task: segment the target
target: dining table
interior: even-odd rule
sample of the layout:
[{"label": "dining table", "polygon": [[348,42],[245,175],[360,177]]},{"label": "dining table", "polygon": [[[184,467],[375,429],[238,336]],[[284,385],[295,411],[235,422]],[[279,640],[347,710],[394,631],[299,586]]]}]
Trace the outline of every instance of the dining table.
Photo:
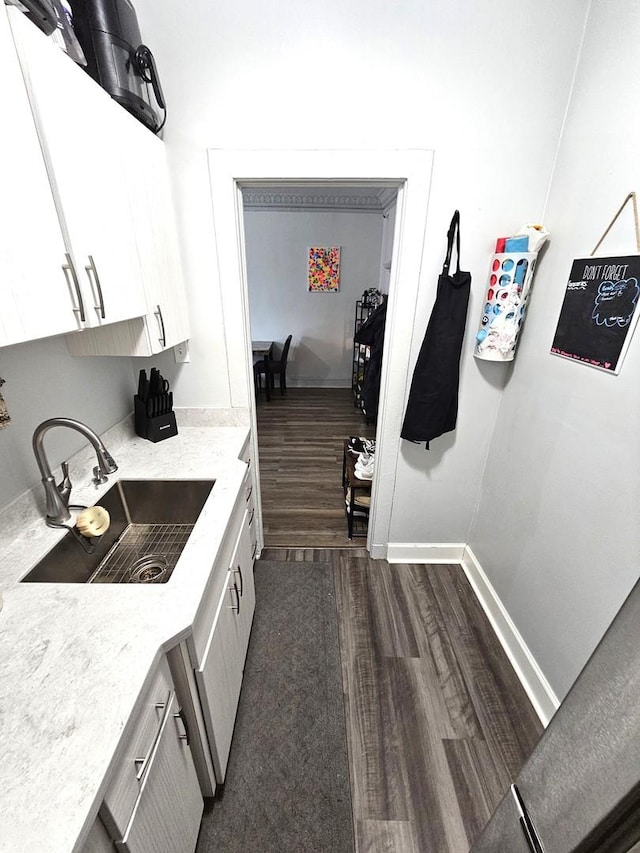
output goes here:
[{"label": "dining table", "polygon": [[271,398],[270,391],[271,390],[268,363],[272,359],[274,342],[267,340],[252,340],[252,351],[254,358],[254,365],[257,361],[264,360],[266,365],[265,377],[266,393],[266,398],[268,402]]}]

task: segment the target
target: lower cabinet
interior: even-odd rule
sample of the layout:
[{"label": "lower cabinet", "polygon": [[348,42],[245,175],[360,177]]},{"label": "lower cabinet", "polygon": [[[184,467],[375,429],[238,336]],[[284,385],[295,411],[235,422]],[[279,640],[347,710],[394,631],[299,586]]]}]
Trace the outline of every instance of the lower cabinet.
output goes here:
[{"label": "lower cabinet", "polygon": [[81,853],[106,853],[115,849],[121,853],[194,853],[203,810],[203,796],[212,796],[225,778],[255,607],[254,566],[256,543],[251,481],[248,471],[209,581],[192,634],[161,659],[139,701],[121,754],[99,811]]},{"label": "lower cabinet", "polygon": [[212,748],[213,763],[218,782],[224,782],[242,682],[244,666],[255,605],[252,549],[249,525],[249,513],[245,508],[241,525],[229,563],[206,647],[195,671],[196,679],[207,735]]},{"label": "lower cabinet", "polygon": [[163,659],[141,701],[123,757],[114,774],[100,810],[100,817],[118,853],[191,853],[195,850],[203,809],[203,800],[189,745],[188,737],[167,664]]}]

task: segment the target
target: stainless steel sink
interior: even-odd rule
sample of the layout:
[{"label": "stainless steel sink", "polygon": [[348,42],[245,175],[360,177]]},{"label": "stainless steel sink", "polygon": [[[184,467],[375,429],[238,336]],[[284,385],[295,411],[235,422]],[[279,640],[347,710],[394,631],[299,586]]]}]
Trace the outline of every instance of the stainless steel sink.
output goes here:
[{"label": "stainless steel sink", "polygon": [[75,534],[71,531],[28,572],[21,582],[54,583],[164,583],[169,579],[197,519],[214,485],[215,480],[119,480],[96,502],[109,512],[111,520],[110,528],[99,540],[91,540],[94,545],[93,553],[86,553]]}]

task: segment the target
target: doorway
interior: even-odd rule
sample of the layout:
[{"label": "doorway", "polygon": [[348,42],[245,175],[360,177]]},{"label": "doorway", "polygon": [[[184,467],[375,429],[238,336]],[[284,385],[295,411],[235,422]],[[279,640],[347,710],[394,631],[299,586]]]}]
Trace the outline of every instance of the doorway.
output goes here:
[{"label": "doorway", "polygon": [[[271,343],[270,367],[278,365],[287,337],[292,336],[286,364],[286,394],[280,394],[280,376],[270,394],[262,371],[254,377],[264,541],[266,547],[362,547],[367,535],[371,482],[361,484],[348,519],[347,509],[352,493],[343,487],[341,475],[345,440],[352,436],[375,440],[378,396],[376,379],[383,345],[385,309],[381,304],[388,298],[397,190],[391,187],[345,187],[332,184],[312,186],[262,186],[258,189],[243,187],[243,219],[252,346],[257,364],[263,369],[263,349]],[[372,349],[354,343],[355,332],[380,304],[377,317],[372,317],[376,346]],[[334,262],[319,271],[335,273],[335,280],[321,279],[315,287],[308,284],[309,257],[312,269],[327,254]],[[373,445],[367,445],[367,459],[375,460]],[[369,377],[363,402],[362,385],[365,372]]]},{"label": "doorway", "polygon": [[[253,375],[243,215],[242,190],[269,185],[300,186],[334,185],[360,187],[387,186],[397,189],[398,199],[390,274],[390,295],[387,313],[385,352],[382,367],[380,405],[377,426],[376,473],[373,481],[372,506],[366,546],[373,557],[386,557],[399,449],[399,436],[409,380],[413,320],[418,292],[430,187],[433,152],[425,150],[399,151],[235,151],[209,150],[209,159],[216,245],[222,297],[231,406],[249,408],[253,443],[257,432],[256,413],[253,398]],[[253,445],[253,458],[258,459],[257,448]],[[258,513],[261,520],[261,503],[258,499]]]}]

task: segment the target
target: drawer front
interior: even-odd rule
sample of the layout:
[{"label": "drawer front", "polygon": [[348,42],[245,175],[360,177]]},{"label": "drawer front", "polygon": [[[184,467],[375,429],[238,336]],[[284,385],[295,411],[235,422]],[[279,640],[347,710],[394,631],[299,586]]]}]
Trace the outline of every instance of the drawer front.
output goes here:
[{"label": "drawer front", "polygon": [[196,847],[203,806],[203,802],[196,774],[179,713],[179,706],[173,692],[163,715],[162,724],[155,741],[132,817],[123,838],[115,843],[115,849],[121,853],[192,853]]},{"label": "drawer front", "polygon": [[154,675],[137,706],[137,714],[132,729],[129,733],[124,750],[103,801],[101,816],[105,824],[114,837],[121,837],[125,832],[139,795],[151,755],[173,687],[167,661],[163,657]]}]

